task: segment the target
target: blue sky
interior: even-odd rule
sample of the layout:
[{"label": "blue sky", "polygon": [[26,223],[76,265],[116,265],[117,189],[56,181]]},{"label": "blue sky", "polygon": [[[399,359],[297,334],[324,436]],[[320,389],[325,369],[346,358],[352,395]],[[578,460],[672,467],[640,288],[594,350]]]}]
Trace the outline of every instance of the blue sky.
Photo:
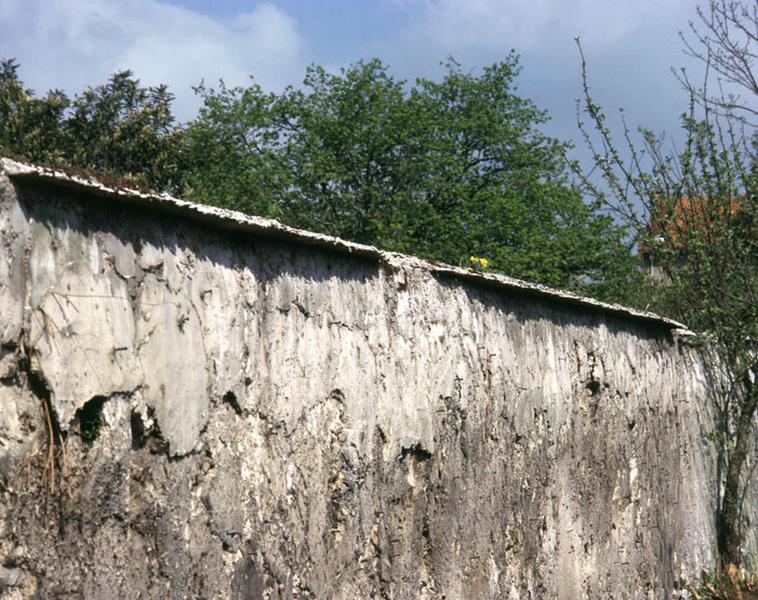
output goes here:
[{"label": "blue sky", "polygon": [[176,96],[176,112],[181,121],[193,117],[199,103],[190,89],[203,78],[209,85],[223,78],[227,84],[245,85],[250,74],[265,88],[276,90],[301,81],[307,64],[316,63],[335,70],[361,58],[381,57],[398,78],[439,77],[440,61],[451,55],[472,71],[502,59],[512,47],[521,55],[523,70],[519,82],[519,92],[549,111],[552,120],[546,131],[561,138],[577,140],[574,99],[580,94],[579,59],[573,39],[579,35],[583,40],[595,96],[610,114],[623,105],[628,121],[660,131],[674,127],[687,102],[670,69],[683,66],[698,70],[683,53],[678,34],[695,16],[695,0],[282,0],[269,2],[205,0],[0,0],[0,57],[15,57],[21,64],[21,77],[38,93],[54,87],[73,92],[104,81],[111,72],[130,67],[145,84],[167,83]]}]

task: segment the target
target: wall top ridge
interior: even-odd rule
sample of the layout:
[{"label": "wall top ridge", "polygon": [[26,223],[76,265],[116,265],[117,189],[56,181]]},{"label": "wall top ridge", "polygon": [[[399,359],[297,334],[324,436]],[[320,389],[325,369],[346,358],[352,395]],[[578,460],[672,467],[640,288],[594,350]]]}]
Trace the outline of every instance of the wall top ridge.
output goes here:
[{"label": "wall top ridge", "polygon": [[60,168],[43,166],[0,156],[0,173],[12,180],[34,181],[79,191],[91,196],[115,199],[124,203],[175,215],[219,229],[233,230],[264,237],[283,239],[306,246],[317,246],[331,251],[374,259],[397,270],[421,270],[471,283],[509,291],[587,310],[609,314],[635,321],[640,321],[668,330],[676,337],[688,337],[695,335],[683,324],[651,312],[616,304],[607,303],[570,292],[524,281],[504,275],[471,270],[435,261],[383,250],[373,246],[353,242],[327,235],[291,227],[275,220],[247,214],[236,211],[192,202],[176,198],[170,195],[111,182],[107,177],[71,171]]}]

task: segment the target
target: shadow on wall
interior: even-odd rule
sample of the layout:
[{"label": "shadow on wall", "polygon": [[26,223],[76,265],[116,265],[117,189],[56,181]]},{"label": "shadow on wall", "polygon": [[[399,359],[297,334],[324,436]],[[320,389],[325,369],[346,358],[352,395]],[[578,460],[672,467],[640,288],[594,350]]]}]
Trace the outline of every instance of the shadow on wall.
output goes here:
[{"label": "shadow on wall", "polygon": [[[209,226],[156,209],[146,212],[143,208],[110,198],[105,199],[78,191],[69,191],[40,182],[14,182],[22,210],[27,218],[56,229],[72,230],[88,238],[94,233],[111,234],[139,255],[146,246],[178,256],[186,254],[231,270],[247,270],[259,282],[270,282],[284,275],[317,283],[337,279],[362,285],[378,277],[381,264],[377,257],[355,254],[314,245]],[[470,300],[514,317],[521,322],[549,320],[555,327],[594,327],[603,324],[613,333],[628,332],[647,340],[658,339],[670,343],[671,327],[653,322],[634,321],[588,305],[572,305],[567,299],[551,299],[523,289],[508,289],[486,280],[474,281],[443,273],[433,273],[433,277],[446,289],[453,293],[464,293]],[[84,201],[89,203],[85,211],[82,206]],[[55,204],[50,203],[50,198],[56,198]]]},{"label": "shadow on wall", "polygon": [[111,234],[132,248],[137,255],[147,246],[177,255],[190,253],[200,260],[233,270],[247,269],[260,281],[271,280],[284,273],[320,282],[335,278],[354,281],[360,285],[376,276],[377,260],[361,255],[347,256],[337,251],[314,246],[312,252],[303,252],[309,247],[271,238],[254,237],[247,233],[209,227],[204,229],[202,224],[159,210],[148,210],[110,198],[103,198],[78,191],[69,191],[42,182],[14,182],[20,205],[27,219],[41,223],[51,228],[74,231],[88,238],[94,234]]}]

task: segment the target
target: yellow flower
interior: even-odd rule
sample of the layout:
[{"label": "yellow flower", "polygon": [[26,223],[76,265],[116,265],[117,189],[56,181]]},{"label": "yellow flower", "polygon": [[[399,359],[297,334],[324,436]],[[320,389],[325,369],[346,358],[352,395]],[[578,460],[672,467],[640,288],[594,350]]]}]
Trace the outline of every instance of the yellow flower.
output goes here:
[{"label": "yellow flower", "polygon": [[469,257],[469,261],[472,265],[468,270],[479,269],[483,270],[487,268],[489,263],[486,258],[475,257],[473,255]]}]

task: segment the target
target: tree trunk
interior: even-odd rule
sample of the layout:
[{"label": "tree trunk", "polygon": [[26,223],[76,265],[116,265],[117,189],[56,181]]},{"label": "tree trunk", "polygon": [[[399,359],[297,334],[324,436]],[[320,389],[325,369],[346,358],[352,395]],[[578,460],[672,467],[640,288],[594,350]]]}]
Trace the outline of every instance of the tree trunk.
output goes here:
[{"label": "tree trunk", "polygon": [[724,493],[721,508],[718,515],[718,547],[722,565],[725,569],[730,564],[739,565],[741,560],[740,553],[741,542],[740,535],[740,484],[748,451],[750,446],[753,420],[758,402],[758,389],[746,376],[746,393],[745,400],[741,404],[741,409],[735,432],[735,445],[730,457],[726,475]]}]

